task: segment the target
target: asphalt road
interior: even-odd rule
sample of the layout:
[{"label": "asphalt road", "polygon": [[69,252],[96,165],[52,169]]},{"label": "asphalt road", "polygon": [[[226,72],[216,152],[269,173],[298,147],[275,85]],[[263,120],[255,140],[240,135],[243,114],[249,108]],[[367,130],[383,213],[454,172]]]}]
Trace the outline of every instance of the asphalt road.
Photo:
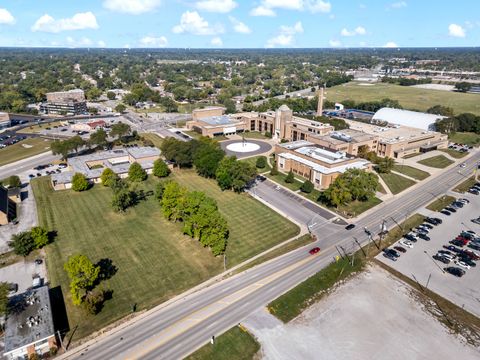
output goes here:
[{"label": "asphalt road", "polygon": [[0,167],[0,179],[6,178],[12,175],[19,175],[23,182],[28,179],[28,174],[37,172],[32,169],[39,165],[46,164],[50,163],[55,160],[60,159],[60,156],[52,154],[50,151],[44,153],[37,155],[12,163],[5,165]]},{"label": "asphalt road", "polygon": [[[480,153],[476,154],[466,161],[467,167],[463,169],[455,167],[448,170],[440,176],[427,180],[421,185],[379,206],[360,220],[354,230],[348,231],[341,226],[324,222],[317,228],[312,229],[319,239],[317,245],[323,249],[317,256],[308,255],[308,248],[301,248],[194,293],[181,297],[165,306],[161,305],[151,311],[144,317],[93,341],[71,350],[59,358],[108,359],[179,359],[189,354],[208,341],[212,335],[217,335],[242,321],[248,315],[315,273],[330,263],[336,254],[335,245],[342,246],[348,251],[354,250],[353,235],[363,244],[367,241],[363,228],[367,227],[373,231],[379,230],[383,220],[387,220],[387,226],[393,226],[414,213],[418,209],[470,175],[480,158]],[[303,221],[311,215],[303,215],[305,207],[299,207],[289,215],[296,216]]]}]

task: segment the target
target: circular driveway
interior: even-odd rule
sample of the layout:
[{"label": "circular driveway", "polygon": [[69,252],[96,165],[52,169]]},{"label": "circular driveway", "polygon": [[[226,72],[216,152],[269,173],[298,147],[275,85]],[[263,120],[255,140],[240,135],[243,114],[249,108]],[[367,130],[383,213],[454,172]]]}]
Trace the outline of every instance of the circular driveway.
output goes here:
[{"label": "circular driveway", "polygon": [[263,154],[271,150],[272,146],[268,143],[260,140],[246,139],[246,144],[254,144],[260,147],[254,151],[246,152],[237,152],[227,149],[228,146],[237,143],[242,143],[242,140],[229,140],[220,142],[220,145],[227,155],[230,156],[235,155],[239,159],[253,156]]}]

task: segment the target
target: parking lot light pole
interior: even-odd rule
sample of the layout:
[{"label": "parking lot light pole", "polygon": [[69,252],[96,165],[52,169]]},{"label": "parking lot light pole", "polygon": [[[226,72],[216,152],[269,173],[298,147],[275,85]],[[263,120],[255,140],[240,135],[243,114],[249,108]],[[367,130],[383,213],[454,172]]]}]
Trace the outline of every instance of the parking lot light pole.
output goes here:
[{"label": "parking lot light pole", "polygon": [[468,226],[463,222],[460,223],[468,229],[468,230],[472,231],[470,227]]},{"label": "parking lot light pole", "polygon": [[435,261],[428,253],[427,250],[424,250],[424,252],[431,260],[440,270],[444,275],[445,273],[445,272]]}]

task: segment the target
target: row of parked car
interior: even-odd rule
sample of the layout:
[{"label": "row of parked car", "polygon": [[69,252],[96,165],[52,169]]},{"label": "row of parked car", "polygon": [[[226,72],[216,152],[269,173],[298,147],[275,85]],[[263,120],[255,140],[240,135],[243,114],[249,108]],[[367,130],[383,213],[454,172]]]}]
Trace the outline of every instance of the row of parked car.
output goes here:
[{"label": "row of parked car", "polygon": [[436,260],[446,264],[455,263],[456,267],[452,266],[444,268],[445,271],[458,277],[462,277],[466,272],[465,270],[471,269],[472,267],[476,267],[476,261],[480,260],[480,255],[473,250],[480,250],[480,237],[473,230],[467,230],[461,232],[456,238],[450,241],[450,245],[444,245],[442,249],[437,252],[438,253],[432,257]]},{"label": "row of parked car", "polygon": [[[33,168],[35,170],[40,172],[35,173],[37,174],[32,173],[27,176],[31,179],[37,177],[35,176],[40,177],[44,175],[52,175],[56,173],[59,173],[68,166],[66,163],[59,163],[56,169],[54,169],[55,165],[50,163],[51,164],[39,165]],[[44,170],[46,169],[50,169],[45,171],[43,175],[40,171]]]},{"label": "row of parked car", "polygon": [[28,137],[21,135],[13,135],[15,136],[7,135],[3,135],[5,136],[0,136],[0,148],[4,148],[11,145],[15,144],[21,141],[26,139]]},{"label": "row of parked car", "polygon": [[473,186],[469,188],[468,192],[475,195],[479,195],[480,193],[480,183],[478,182],[476,182]]},{"label": "row of parked car", "polygon": [[398,244],[392,248],[385,249],[383,255],[393,261],[395,261],[400,257],[400,253],[404,253],[407,252],[407,248],[412,249],[415,243],[419,240],[430,241],[431,239],[428,235],[433,228],[433,227],[441,224],[442,220],[438,218],[427,217],[423,223],[416,227],[412,229],[409,233],[405,234]]},{"label": "row of parked car", "polygon": [[469,201],[468,199],[459,199],[457,200],[456,200],[449,205],[448,205],[439,212],[443,214],[449,216],[453,213],[455,213],[465,205],[470,202]]}]

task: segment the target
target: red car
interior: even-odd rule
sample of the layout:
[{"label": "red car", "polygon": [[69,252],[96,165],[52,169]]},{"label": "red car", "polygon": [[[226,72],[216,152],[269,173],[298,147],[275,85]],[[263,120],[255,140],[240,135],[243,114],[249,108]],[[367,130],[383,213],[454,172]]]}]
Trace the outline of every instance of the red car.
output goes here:
[{"label": "red car", "polygon": [[469,240],[461,236],[457,236],[459,237],[456,237],[456,241],[457,240],[463,243],[463,245],[467,245],[469,241]]},{"label": "red car", "polygon": [[313,248],[308,252],[312,255],[313,255],[319,252],[320,250],[320,248],[319,247],[315,247]]}]

